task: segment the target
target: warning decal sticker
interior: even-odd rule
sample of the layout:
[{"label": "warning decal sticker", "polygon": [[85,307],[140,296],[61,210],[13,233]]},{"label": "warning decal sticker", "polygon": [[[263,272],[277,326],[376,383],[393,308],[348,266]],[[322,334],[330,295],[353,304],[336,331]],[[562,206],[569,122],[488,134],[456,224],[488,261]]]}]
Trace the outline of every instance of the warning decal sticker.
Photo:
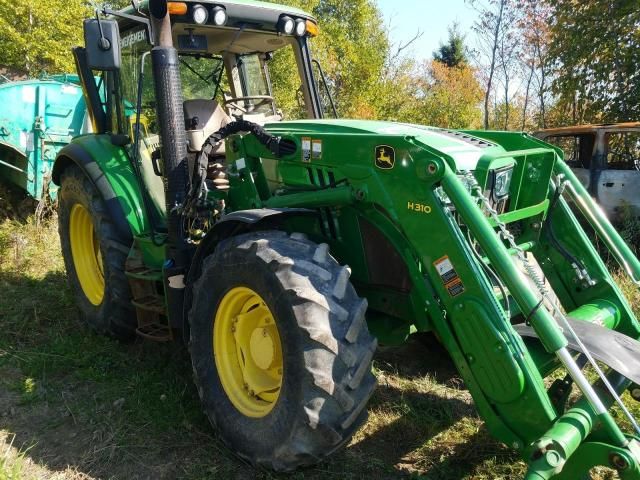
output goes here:
[{"label": "warning decal sticker", "polygon": [[303,137],[301,138],[302,148],[302,161],[307,163],[311,161],[311,145],[312,139],[308,137]]},{"label": "warning decal sticker", "polygon": [[317,139],[313,139],[315,140],[312,140],[312,159],[315,160],[320,160],[322,157],[322,140]]},{"label": "warning decal sticker", "polygon": [[444,256],[433,263],[449,294],[453,297],[459,295],[465,291],[464,286],[460,278],[454,268],[453,265],[448,256]]}]

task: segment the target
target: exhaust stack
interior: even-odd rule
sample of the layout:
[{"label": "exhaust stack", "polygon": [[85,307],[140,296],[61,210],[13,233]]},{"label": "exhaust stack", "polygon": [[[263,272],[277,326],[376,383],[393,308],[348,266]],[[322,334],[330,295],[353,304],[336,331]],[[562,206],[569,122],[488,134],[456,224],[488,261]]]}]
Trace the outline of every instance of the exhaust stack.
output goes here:
[{"label": "exhaust stack", "polygon": [[186,138],[183,111],[183,101],[179,68],[179,58],[176,50],[173,46],[170,19],[166,0],[150,0],[149,7],[151,23],[155,46],[151,51],[151,59],[154,78],[157,116],[160,129],[160,144],[163,167],[168,235],[166,251],[166,259],[163,269],[164,285],[167,298],[169,324],[174,328],[182,324],[185,282],[184,278],[188,263],[188,246],[182,224],[181,212],[188,190],[188,167]]},{"label": "exhaust stack", "polygon": [[188,190],[188,171],[186,137],[183,116],[183,102],[179,69],[179,61],[177,52],[172,43],[171,24],[166,0],[150,0],[149,5],[155,47],[151,50],[151,59],[154,78],[157,115],[160,128],[161,150],[165,185],[168,237],[168,259],[173,261],[175,267],[185,267],[184,252],[187,247],[179,211]]}]

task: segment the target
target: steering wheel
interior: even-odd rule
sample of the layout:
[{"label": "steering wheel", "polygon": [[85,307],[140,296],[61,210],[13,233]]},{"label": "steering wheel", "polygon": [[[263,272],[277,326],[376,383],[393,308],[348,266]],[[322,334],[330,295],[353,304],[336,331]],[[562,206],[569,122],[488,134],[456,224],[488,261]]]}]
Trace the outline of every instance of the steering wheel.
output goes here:
[{"label": "steering wheel", "polygon": [[258,100],[258,102],[253,105],[254,108],[266,104],[270,102],[273,103],[275,99],[271,96],[267,95],[252,95],[254,96],[249,96],[235,97],[227,99],[224,102],[225,107],[230,105],[244,113],[249,113],[246,108],[240,106],[235,102],[239,102],[249,100]]}]

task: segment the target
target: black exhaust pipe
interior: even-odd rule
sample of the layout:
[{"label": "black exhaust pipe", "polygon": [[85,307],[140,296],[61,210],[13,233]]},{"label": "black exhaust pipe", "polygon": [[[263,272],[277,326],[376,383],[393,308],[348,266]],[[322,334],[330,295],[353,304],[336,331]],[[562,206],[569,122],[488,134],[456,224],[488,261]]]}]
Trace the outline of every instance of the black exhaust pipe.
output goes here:
[{"label": "black exhaust pipe", "polygon": [[166,0],[149,0],[149,9],[155,46],[151,51],[151,60],[154,79],[157,116],[160,129],[160,149],[163,162],[163,170],[165,189],[168,236],[165,267],[165,288],[171,325],[180,325],[182,321],[182,307],[184,287],[184,276],[188,262],[188,253],[189,247],[183,227],[181,212],[189,186],[187,151],[181,83],[179,72],[179,60],[177,52],[173,45],[169,12]]}]

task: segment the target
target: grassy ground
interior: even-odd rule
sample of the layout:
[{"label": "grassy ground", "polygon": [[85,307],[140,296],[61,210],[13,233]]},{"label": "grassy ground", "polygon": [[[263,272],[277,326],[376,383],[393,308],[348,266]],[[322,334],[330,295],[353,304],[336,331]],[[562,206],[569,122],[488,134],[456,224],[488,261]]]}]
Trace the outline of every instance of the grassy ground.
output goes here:
[{"label": "grassy ground", "polygon": [[426,349],[418,343],[380,352],[373,365],[380,385],[371,401],[369,421],[346,448],[319,466],[289,475],[277,475],[253,469],[234,457],[224,447],[200,410],[187,353],[180,345],[166,345],[142,342],[127,346],[94,334],[79,322],[67,284],[59,248],[55,216],[39,224],[33,219],[18,221],[0,207],[0,480],[27,479],[198,479],[202,478],[315,479],[406,478],[441,479],[509,479],[522,477],[523,465],[512,451],[491,439],[479,419],[461,380],[436,345]]}]

